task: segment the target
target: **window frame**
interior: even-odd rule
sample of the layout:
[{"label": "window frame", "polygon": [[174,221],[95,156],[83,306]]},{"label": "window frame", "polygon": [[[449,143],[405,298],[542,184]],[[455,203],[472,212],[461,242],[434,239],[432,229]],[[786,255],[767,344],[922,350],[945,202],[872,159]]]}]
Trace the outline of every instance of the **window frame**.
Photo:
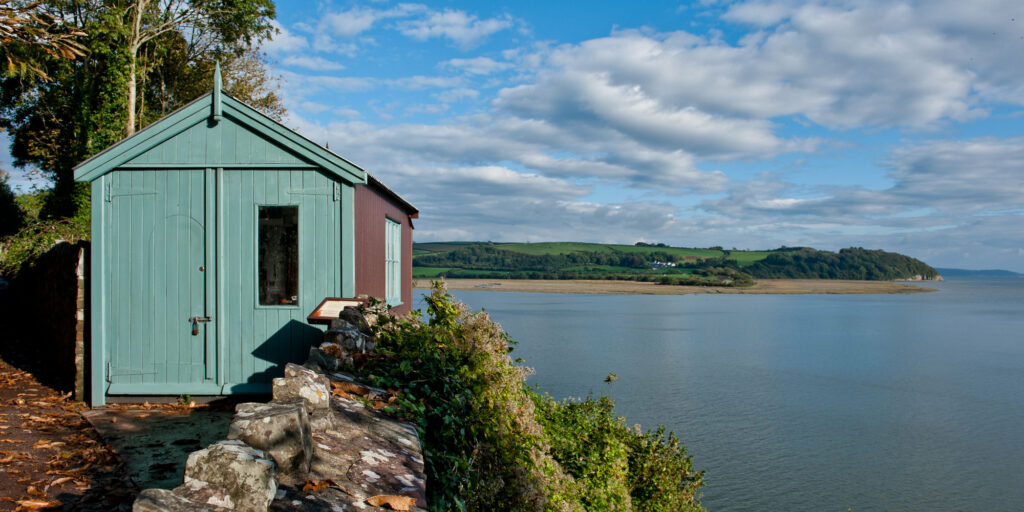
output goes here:
[{"label": "window frame", "polygon": [[385,301],[390,308],[402,304],[402,253],[403,223],[385,215],[385,252],[384,256],[385,278]]},{"label": "window frame", "polygon": [[[289,203],[255,203],[254,212],[253,265],[254,309],[279,309],[283,310],[298,309],[302,307],[303,300],[302,296],[303,270],[301,262],[302,243],[301,228],[301,204],[297,202]],[[260,297],[260,228],[259,224],[260,218],[260,209],[266,207],[296,207],[296,255],[297,265],[296,302],[292,304],[261,304]]]}]

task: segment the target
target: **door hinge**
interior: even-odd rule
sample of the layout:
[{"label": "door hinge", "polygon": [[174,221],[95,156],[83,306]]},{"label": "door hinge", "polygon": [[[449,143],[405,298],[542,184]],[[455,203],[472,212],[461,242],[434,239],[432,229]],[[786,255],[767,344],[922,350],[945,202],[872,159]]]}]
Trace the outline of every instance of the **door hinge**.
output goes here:
[{"label": "door hinge", "polygon": [[335,182],[334,184],[333,182],[333,201],[337,202],[338,201],[340,200],[341,191],[341,187],[339,183]]}]

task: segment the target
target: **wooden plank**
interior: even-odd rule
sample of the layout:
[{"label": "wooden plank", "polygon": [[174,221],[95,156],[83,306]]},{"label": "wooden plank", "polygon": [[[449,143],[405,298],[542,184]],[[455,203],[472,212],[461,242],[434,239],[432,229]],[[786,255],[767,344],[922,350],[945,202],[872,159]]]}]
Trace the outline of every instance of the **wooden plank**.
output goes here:
[{"label": "wooden plank", "polygon": [[340,265],[342,277],[341,282],[341,296],[354,296],[356,275],[355,266],[355,249],[354,244],[355,222],[354,187],[348,184],[342,184],[340,233],[341,239],[341,246]]},{"label": "wooden plank", "polygon": [[91,240],[90,251],[91,335],[90,344],[91,368],[89,398],[90,405],[97,407],[105,405],[108,356],[106,352],[107,338],[107,319],[108,303],[106,294],[108,287],[105,280],[109,266],[106,260],[108,252],[107,246],[108,238],[106,231],[109,227],[106,222],[109,215],[109,204],[102,200],[104,188],[109,179],[108,175],[91,182]]}]

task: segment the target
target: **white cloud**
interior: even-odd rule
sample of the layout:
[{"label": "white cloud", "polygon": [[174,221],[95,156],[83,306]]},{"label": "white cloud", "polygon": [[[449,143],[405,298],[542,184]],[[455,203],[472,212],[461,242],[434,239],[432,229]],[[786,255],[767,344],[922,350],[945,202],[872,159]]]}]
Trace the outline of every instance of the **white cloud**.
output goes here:
[{"label": "white cloud", "polygon": [[908,235],[928,231],[966,231],[970,225],[987,224],[990,217],[1021,219],[1024,207],[1024,138],[1002,139],[987,137],[961,141],[935,140],[894,149],[886,162],[893,185],[879,190],[855,186],[839,187],[806,187],[784,181],[778,174],[763,174],[755,179],[735,184],[725,198],[705,201],[701,207],[712,213],[736,220],[761,219],[794,232],[815,231],[804,226],[820,227],[828,225],[836,237],[882,233]]},{"label": "white cloud", "polygon": [[406,114],[424,114],[439,115],[445,113],[450,107],[445,104],[418,104],[420,105],[415,105],[406,109]]},{"label": "white cloud", "polygon": [[322,17],[321,28],[328,30],[333,34],[345,37],[353,37],[369,29],[379,18],[379,11],[357,7],[350,10],[334,13],[329,13]]},{"label": "white cloud", "polygon": [[453,77],[446,77],[426,76],[416,75],[418,76],[405,77],[382,81],[385,83],[394,87],[412,90],[417,90],[433,88],[447,88],[459,86],[462,82],[461,78]]},{"label": "white cloud", "polygon": [[342,107],[332,109],[332,113],[340,117],[347,119],[357,119],[361,117],[361,113],[358,111],[350,108]]},{"label": "white cloud", "polygon": [[311,101],[307,101],[301,103],[299,107],[304,110],[313,113],[319,113],[327,111],[332,108],[328,105]]},{"label": "white cloud", "polygon": [[320,30],[338,36],[349,38],[357,36],[370,29],[379,21],[394,18],[401,18],[428,12],[426,6],[415,4],[401,4],[393,8],[387,9],[376,9],[360,7],[356,7],[348,10],[325,14],[321,19],[319,26]]},{"label": "white cloud", "polygon": [[451,40],[463,49],[469,49],[479,45],[485,38],[497,32],[512,27],[512,19],[506,16],[499,18],[479,19],[474,15],[458,10],[447,9],[443,11],[433,11],[423,18],[400,21],[398,27],[403,34],[418,40],[426,40],[432,38],[445,38]]},{"label": "white cloud", "polygon": [[[1024,105],[1024,67],[1016,66],[1019,34],[1005,24],[1022,6],[994,1],[981,7],[951,3],[858,2],[797,4],[762,1],[730,4],[712,9],[749,32],[738,40],[716,35],[628,30],[573,44],[527,43],[502,53],[500,59],[481,57],[443,60],[438,66],[456,75],[393,78],[294,76],[286,92],[308,102],[327,92],[384,89],[427,92],[401,100],[389,95],[366,105],[384,119],[414,112],[439,112],[448,105],[455,114],[431,124],[400,123],[381,125],[341,119],[327,125],[304,124],[300,130],[329,143],[373,171],[424,211],[416,239],[586,240],[630,243],[642,237],[687,246],[714,245],[767,248],[785,244],[837,248],[857,244],[952,261],[951,252],[942,249],[943,236],[988,257],[993,267],[1018,257],[1024,237],[1024,138],[917,141],[926,133],[951,133],[950,126]],[[763,174],[750,180],[715,169],[787,168],[769,160],[781,154],[841,150],[856,153],[857,134],[889,128],[902,143],[881,164],[891,186],[808,186],[795,174]],[[497,26],[460,11],[422,11],[369,25],[399,30],[416,39],[444,38],[466,49],[514,23],[510,18],[495,18]],[[465,98],[480,98],[468,115],[453,104]],[[485,94],[495,85],[503,87],[492,100]],[[833,157],[827,154],[808,159],[817,163]]]},{"label": "white cloud", "polygon": [[308,48],[309,44],[305,38],[291,32],[274,19],[269,22],[273,28],[278,32],[272,36],[271,39],[263,43],[261,49],[269,54],[275,55],[289,52],[300,51]]},{"label": "white cloud", "polygon": [[512,64],[507,62],[501,62],[485,57],[477,57],[468,59],[453,58],[440,64],[443,67],[448,67],[461,70],[471,74],[480,75],[487,75],[512,68]]},{"label": "white cloud", "polygon": [[435,94],[435,98],[444,103],[453,103],[465,99],[470,99],[478,97],[480,93],[476,90],[467,88],[455,88]]},{"label": "white cloud", "polygon": [[312,56],[303,56],[293,55],[282,59],[282,65],[300,67],[313,70],[341,70],[346,67],[342,64],[319,57]]}]

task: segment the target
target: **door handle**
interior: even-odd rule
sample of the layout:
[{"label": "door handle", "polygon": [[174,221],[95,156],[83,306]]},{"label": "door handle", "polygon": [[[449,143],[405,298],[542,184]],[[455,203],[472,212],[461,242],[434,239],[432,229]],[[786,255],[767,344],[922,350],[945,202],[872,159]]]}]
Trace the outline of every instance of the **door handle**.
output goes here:
[{"label": "door handle", "polygon": [[192,325],[192,335],[196,337],[199,333],[199,323],[207,323],[212,321],[212,317],[206,316],[193,316],[188,319]]}]

